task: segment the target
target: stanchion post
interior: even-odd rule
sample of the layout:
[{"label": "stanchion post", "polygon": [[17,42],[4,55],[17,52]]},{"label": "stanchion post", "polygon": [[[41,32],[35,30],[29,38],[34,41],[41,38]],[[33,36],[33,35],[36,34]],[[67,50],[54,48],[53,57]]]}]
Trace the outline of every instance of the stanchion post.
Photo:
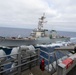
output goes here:
[{"label": "stanchion post", "polygon": [[[21,63],[21,47],[19,47],[18,56],[18,65],[22,64]],[[21,66],[19,66],[18,69],[18,75],[21,75]]]},{"label": "stanchion post", "polygon": [[38,65],[40,65],[40,59],[39,61],[40,55],[40,49],[38,47]]}]

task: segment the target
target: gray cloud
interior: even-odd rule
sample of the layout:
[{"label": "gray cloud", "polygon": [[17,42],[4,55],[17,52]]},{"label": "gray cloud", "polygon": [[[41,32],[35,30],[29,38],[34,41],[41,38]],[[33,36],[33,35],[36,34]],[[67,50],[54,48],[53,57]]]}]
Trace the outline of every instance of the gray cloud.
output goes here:
[{"label": "gray cloud", "polygon": [[0,0],[0,26],[7,27],[11,27],[26,28],[32,28],[37,27],[38,18],[45,12],[46,14],[46,18],[47,16],[46,20],[48,20],[47,24],[43,27],[46,28],[51,29],[53,28],[57,30],[63,30],[72,31],[76,31],[76,21],[75,23],[76,19],[76,0]]}]

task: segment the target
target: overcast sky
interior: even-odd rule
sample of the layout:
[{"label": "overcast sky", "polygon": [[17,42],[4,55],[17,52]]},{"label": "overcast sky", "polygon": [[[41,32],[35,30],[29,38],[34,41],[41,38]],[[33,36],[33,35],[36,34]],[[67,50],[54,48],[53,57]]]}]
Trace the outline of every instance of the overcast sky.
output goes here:
[{"label": "overcast sky", "polygon": [[0,0],[0,27],[7,27],[22,28],[32,28],[32,29],[37,27],[38,23],[38,19],[44,12],[46,16],[46,18],[47,22],[48,21],[44,26],[44,28],[59,30],[66,31],[76,31],[76,0]]}]

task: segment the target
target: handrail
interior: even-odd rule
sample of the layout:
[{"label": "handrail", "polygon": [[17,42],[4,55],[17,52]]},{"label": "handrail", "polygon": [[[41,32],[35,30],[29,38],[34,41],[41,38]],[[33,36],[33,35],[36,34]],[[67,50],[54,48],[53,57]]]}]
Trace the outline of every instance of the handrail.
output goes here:
[{"label": "handrail", "polygon": [[[18,75],[20,75],[22,70],[21,67],[24,65],[26,66],[26,64],[31,64],[31,62],[35,62],[36,64],[35,65],[37,65],[37,62],[34,61],[38,61],[39,58],[38,58],[38,50],[36,50],[37,51],[35,55],[29,55],[30,56],[24,57],[22,58],[22,56],[21,56],[21,48],[19,48],[19,52],[15,54],[10,54],[10,55],[7,55],[0,57],[0,58],[5,58],[10,56],[11,57],[11,56],[17,55],[17,58],[15,59],[14,58],[10,59],[8,58],[8,60],[5,61],[2,61],[0,62],[0,74],[3,73],[12,69],[18,68],[18,72],[19,72]],[[11,64],[13,62],[17,63],[17,65],[15,67],[12,68],[12,67],[11,68],[8,68],[2,71],[1,71],[1,67],[4,67],[5,65]],[[36,57],[34,59],[31,59],[31,58]],[[28,61],[25,61],[25,60],[28,60]],[[29,66],[28,67],[29,68]],[[29,60],[28,59],[29,59]],[[20,74],[19,74],[20,73]]]},{"label": "handrail", "polygon": [[5,55],[1,57],[0,58],[4,58],[9,56],[18,55],[20,53],[16,53],[16,54]]},{"label": "handrail", "polygon": [[0,71],[0,73],[2,73],[10,70],[13,69],[20,67],[24,65],[32,62],[38,60],[38,58],[33,60],[32,60],[28,62],[18,65],[12,68],[7,69],[3,71]]}]

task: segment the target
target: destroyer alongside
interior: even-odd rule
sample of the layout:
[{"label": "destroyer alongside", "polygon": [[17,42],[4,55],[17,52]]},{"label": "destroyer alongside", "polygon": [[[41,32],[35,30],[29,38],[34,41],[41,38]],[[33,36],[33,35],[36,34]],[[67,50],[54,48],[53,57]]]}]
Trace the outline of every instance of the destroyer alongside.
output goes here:
[{"label": "destroyer alongside", "polygon": [[46,19],[45,14],[43,14],[43,17],[42,15],[40,19],[39,17],[38,28],[33,30],[30,35],[29,37],[25,38],[18,37],[4,38],[0,38],[0,45],[3,45],[8,46],[6,45],[10,46],[8,45],[13,46],[17,46],[26,44],[27,45],[34,44],[32,45],[41,44],[48,44],[58,41],[68,41],[71,39],[69,37],[59,36],[55,30],[50,31],[49,35],[48,33],[49,31],[45,29],[43,29],[43,24],[47,22],[46,20],[45,22],[45,17]]}]

